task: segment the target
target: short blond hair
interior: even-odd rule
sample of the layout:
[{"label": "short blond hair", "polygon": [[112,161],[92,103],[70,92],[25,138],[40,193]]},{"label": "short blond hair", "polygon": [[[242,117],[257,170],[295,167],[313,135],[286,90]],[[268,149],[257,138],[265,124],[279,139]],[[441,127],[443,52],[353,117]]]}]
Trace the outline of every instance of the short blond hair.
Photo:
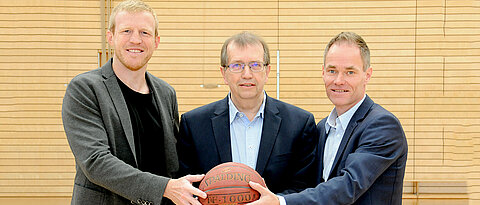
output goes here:
[{"label": "short blond hair", "polygon": [[158,21],[157,16],[154,10],[148,5],[142,1],[138,0],[127,0],[120,3],[113,9],[109,19],[109,23],[108,30],[114,33],[116,23],[115,20],[117,14],[122,11],[126,11],[132,13],[142,12],[145,11],[151,13],[154,18],[155,24],[155,36],[158,36]]}]

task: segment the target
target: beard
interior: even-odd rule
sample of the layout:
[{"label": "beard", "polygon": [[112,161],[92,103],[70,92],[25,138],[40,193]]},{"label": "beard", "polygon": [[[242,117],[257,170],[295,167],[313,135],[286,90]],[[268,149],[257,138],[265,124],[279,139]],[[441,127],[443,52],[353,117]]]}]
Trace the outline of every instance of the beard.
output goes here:
[{"label": "beard", "polygon": [[[117,52],[119,53],[114,54],[116,55],[119,62],[126,68],[132,71],[137,71],[143,68],[148,62],[152,56],[152,54],[138,55],[140,56],[134,57],[130,57],[129,58],[128,53]],[[128,51],[123,51],[126,52]]]}]

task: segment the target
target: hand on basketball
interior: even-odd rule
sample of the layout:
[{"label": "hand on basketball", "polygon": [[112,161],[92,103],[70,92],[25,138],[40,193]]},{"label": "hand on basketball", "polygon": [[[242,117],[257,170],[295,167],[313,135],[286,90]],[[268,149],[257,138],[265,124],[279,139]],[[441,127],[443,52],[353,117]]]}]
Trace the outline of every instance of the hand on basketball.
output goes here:
[{"label": "hand on basketball", "polygon": [[194,182],[198,182],[203,179],[204,175],[187,175],[178,179],[172,179],[168,182],[164,193],[164,197],[166,197],[173,201],[175,204],[190,205],[190,204],[197,205],[201,205],[199,201],[194,197],[194,195],[202,198],[206,198],[206,193],[196,188],[191,184]]},{"label": "hand on basketball", "polygon": [[248,205],[279,205],[280,203],[277,196],[268,189],[269,188],[264,187],[261,185],[252,181],[250,181],[249,184],[252,188],[260,193],[260,199],[251,203],[245,204]]}]

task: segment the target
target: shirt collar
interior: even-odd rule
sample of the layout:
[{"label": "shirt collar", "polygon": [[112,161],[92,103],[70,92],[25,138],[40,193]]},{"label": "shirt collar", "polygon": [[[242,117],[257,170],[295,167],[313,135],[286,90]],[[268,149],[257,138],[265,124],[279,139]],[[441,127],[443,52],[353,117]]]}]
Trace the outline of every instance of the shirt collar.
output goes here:
[{"label": "shirt collar", "polygon": [[[228,122],[232,123],[234,120],[237,114],[241,112],[236,108],[236,107],[232,100],[231,99],[231,93],[228,94],[229,111],[229,115],[230,121]],[[261,116],[259,117],[263,118],[264,114],[265,103],[266,99],[266,94],[264,90],[263,92],[263,100],[262,104],[254,118],[254,120],[257,116]]]},{"label": "shirt collar", "polygon": [[337,115],[336,108],[333,109],[327,119],[326,124],[325,122],[326,133],[328,134],[331,127],[336,127],[336,119],[338,118],[340,122],[341,126],[343,126],[343,129],[349,123],[354,114],[358,109],[363,102],[366,97],[366,95],[364,95],[364,96],[361,101],[360,101],[347,111],[340,116]]}]

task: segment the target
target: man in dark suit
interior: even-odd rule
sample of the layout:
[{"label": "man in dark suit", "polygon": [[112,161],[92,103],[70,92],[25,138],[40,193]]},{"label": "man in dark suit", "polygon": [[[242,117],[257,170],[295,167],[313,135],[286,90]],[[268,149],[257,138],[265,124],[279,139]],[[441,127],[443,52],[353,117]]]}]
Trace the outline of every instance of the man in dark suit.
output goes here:
[{"label": "man in dark suit", "polygon": [[391,113],[379,105],[374,103],[366,93],[366,86],[372,74],[369,50],[364,40],[357,34],[350,32],[342,32],[332,39],[327,46],[324,54],[323,79],[325,83],[327,95],[335,107],[328,117],[319,122],[317,126],[320,136],[317,155],[318,169],[317,186],[298,193],[290,194],[278,197],[255,183],[251,183],[252,187],[258,190],[262,195],[261,199],[251,204],[285,204],[289,205],[304,204],[361,204],[398,205],[402,204],[402,195],[403,181],[407,157],[407,144],[405,135],[399,120]]},{"label": "man in dark suit", "polygon": [[79,75],[72,79],[67,88],[63,102],[62,115],[65,132],[76,162],[76,173],[71,204],[159,204],[167,202],[166,197],[177,203],[201,205],[191,194],[206,198],[206,194],[191,185],[191,183],[202,179],[203,175],[187,176],[177,179],[172,179],[178,168],[178,161],[175,148],[175,138],[178,133],[178,116],[176,95],[174,89],[164,81],[146,72],[147,64],[158,44],[160,38],[157,31],[158,23],[155,12],[142,1],[131,0],[120,3],[112,12],[107,37],[109,44],[116,49],[113,58],[100,68]]},{"label": "man in dark suit", "polygon": [[218,164],[231,161],[243,163],[255,169],[265,180],[267,186],[275,192],[283,192],[288,189],[298,191],[314,184],[311,173],[314,160],[314,149],[318,140],[313,114],[294,106],[269,97],[264,90],[264,86],[267,81],[270,68],[270,58],[267,44],[260,37],[248,32],[242,32],[226,40],[222,48],[221,57],[221,71],[225,83],[230,87],[230,93],[223,99],[193,110],[182,115],[180,126],[180,133],[177,145],[179,157],[181,174],[205,173]]}]

